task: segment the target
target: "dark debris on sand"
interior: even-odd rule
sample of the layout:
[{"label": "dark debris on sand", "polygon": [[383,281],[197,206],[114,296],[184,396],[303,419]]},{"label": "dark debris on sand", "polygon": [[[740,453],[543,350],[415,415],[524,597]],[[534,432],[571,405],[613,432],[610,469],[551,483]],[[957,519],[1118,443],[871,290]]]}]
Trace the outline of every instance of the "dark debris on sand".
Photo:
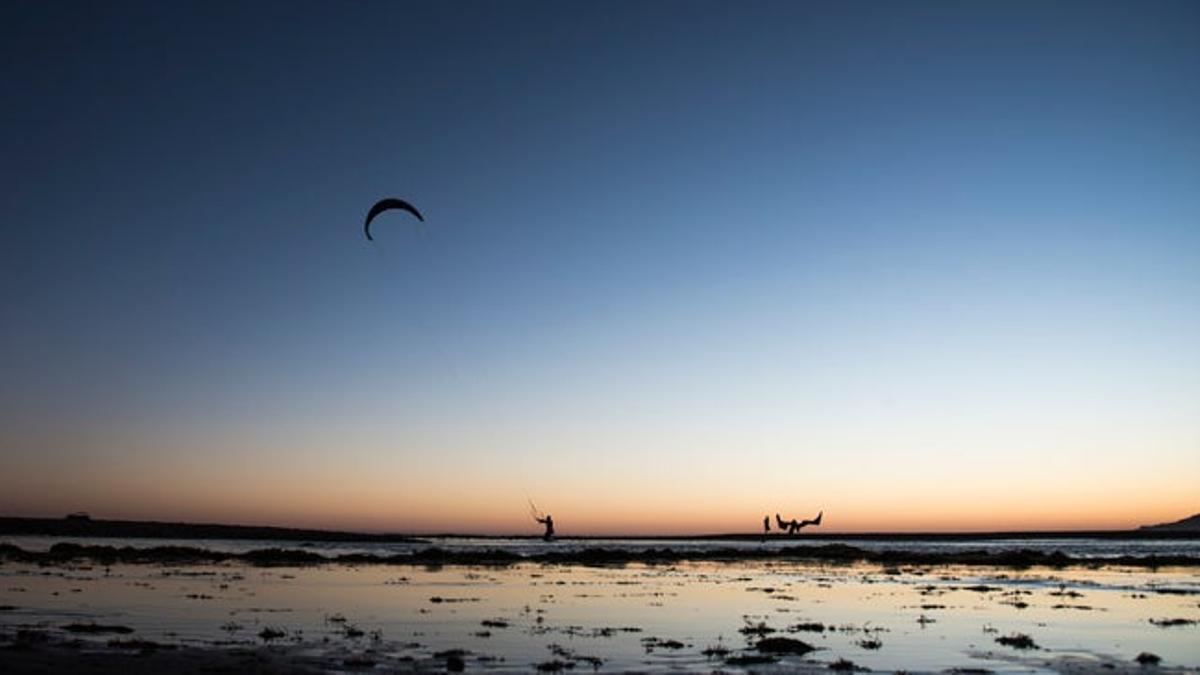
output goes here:
[{"label": "dark debris on sand", "polygon": [[[98,563],[196,564],[238,561],[261,566],[295,566],[330,563],[349,564],[447,565],[506,566],[524,562],[556,564],[619,565],[634,563],[671,564],[683,561],[715,561],[778,560],[844,562],[870,562],[888,565],[934,565],[947,564],[1020,568],[1039,566],[1061,568],[1075,565],[1092,567],[1105,565],[1150,568],[1169,566],[1200,567],[1200,557],[1177,555],[1126,556],[1101,560],[1074,557],[1058,552],[1047,553],[1033,550],[935,552],[908,550],[871,551],[844,544],[800,545],[778,549],[746,549],[678,550],[667,548],[638,551],[598,548],[544,552],[528,555],[497,549],[477,551],[451,551],[434,547],[396,555],[349,554],[326,556],[309,551],[275,548],[236,553],[181,546],[160,546],[143,548],[57,543],[47,551],[27,551],[11,544],[0,544],[0,559],[46,565],[88,559]],[[985,593],[994,589],[984,585],[963,588]]]},{"label": "dark debris on sand", "polygon": [[107,625],[92,623],[74,623],[61,626],[62,630],[73,633],[94,634],[104,634],[108,633],[121,634],[129,634],[135,631],[131,628],[126,626],[116,625]]},{"label": "dark debris on sand", "polygon": [[663,639],[655,637],[642,638],[641,642],[647,653],[650,653],[657,649],[681,650],[687,646],[682,642],[672,639]]},{"label": "dark debris on sand", "polygon": [[882,648],[883,644],[881,640],[874,638],[866,638],[858,641],[857,644],[862,648],[868,650],[878,650]]},{"label": "dark debris on sand", "polygon": [[1194,625],[1198,623],[1198,620],[1183,618],[1172,618],[1156,619],[1152,618],[1148,621],[1154,625],[1162,628]]},{"label": "dark debris on sand", "polygon": [[747,621],[746,625],[738,629],[741,634],[748,636],[764,637],[768,635],[776,632],[776,630],[767,625],[765,622],[752,623]]},{"label": "dark debris on sand", "polygon": [[1136,662],[1142,665],[1158,665],[1161,661],[1161,657],[1155,654],[1148,652],[1141,652],[1135,659]]},{"label": "dark debris on sand", "polygon": [[725,658],[730,654],[730,650],[722,645],[717,645],[708,647],[702,650],[701,654],[710,659],[717,658]]},{"label": "dark debris on sand", "polygon": [[1009,636],[1002,636],[995,639],[996,642],[1002,645],[1022,650],[1039,649],[1039,647],[1029,635],[1019,633],[1015,633]]},{"label": "dark debris on sand", "polygon": [[466,667],[465,657],[471,653],[466,650],[457,648],[436,652],[432,655],[436,659],[444,659],[446,670],[450,672],[460,672],[464,671]]},{"label": "dark debris on sand", "polygon": [[137,650],[145,652],[154,651],[161,649],[176,649],[177,645],[163,644],[147,640],[135,638],[125,639],[113,638],[108,641],[107,646],[114,649]]},{"label": "dark debris on sand", "polygon": [[760,652],[776,654],[780,654],[803,655],[815,650],[815,647],[803,641],[791,638],[783,637],[770,637],[759,640],[754,647]]}]

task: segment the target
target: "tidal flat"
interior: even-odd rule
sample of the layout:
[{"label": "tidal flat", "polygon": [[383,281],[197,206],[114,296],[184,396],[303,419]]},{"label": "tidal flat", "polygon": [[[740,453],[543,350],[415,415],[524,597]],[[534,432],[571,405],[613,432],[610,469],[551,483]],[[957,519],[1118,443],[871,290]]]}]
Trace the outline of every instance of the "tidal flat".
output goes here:
[{"label": "tidal flat", "polygon": [[745,558],[603,563],[521,561],[498,564],[338,562],[258,565],[241,558],[195,562],[136,562],[75,555],[53,559],[9,555],[0,566],[0,671],[47,672],[87,669],[99,672],[210,672],[214,670],[272,672],[507,671],[864,672],[868,671],[953,672],[1198,672],[1200,661],[1200,569],[1194,566],[1145,567],[1109,562],[1061,566],[1003,566]]}]

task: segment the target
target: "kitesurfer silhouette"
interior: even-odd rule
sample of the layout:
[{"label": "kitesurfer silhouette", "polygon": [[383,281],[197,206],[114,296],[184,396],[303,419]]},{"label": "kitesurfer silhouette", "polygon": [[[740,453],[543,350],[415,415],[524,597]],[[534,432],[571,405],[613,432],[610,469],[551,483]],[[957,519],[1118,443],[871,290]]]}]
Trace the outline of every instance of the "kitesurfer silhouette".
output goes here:
[{"label": "kitesurfer silhouette", "polygon": [[789,521],[784,521],[778,513],[775,515],[778,527],[781,531],[786,530],[788,535],[792,535],[797,533],[804,527],[809,525],[820,526],[823,516],[822,510],[815,519],[806,519],[798,521],[794,518]]},{"label": "kitesurfer silhouette", "polygon": [[547,514],[544,518],[535,517],[535,520],[545,526],[545,532],[543,536],[543,540],[548,542],[553,540],[555,535],[553,519],[551,515]]},{"label": "kitesurfer silhouette", "polygon": [[531,499],[527,499],[530,510],[530,514],[536,522],[545,526],[545,532],[543,536],[543,540],[548,542],[553,540],[555,535],[553,519],[551,515],[542,513],[536,506]]}]

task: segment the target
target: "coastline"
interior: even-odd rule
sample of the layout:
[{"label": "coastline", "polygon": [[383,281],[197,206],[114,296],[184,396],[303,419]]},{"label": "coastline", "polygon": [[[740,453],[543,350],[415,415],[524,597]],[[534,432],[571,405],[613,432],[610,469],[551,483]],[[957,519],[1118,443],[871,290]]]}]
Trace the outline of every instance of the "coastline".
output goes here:
[{"label": "coastline", "polygon": [[247,525],[94,519],[84,516],[61,518],[0,517],[0,536],[39,536],[161,539],[210,539],[351,542],[392,543],[424,543],[422,539],[399,534],[378,534],[315,529]]},{"label": "coastline", "polygon": [[1008,568],[1129,567],[1152,569],[1171,567],[1200,568],[1200,557],[1187,555],[1127,555],[1099,558],[1072,556],[1059,551],[1045,552],[1028,549],[972,550],[945,552],[892,549],[874,551],[842,544],[800,545],[775,549],[744,549],[724,548],[703,550],[660,548],[637,550],[598,547],[524,554],[495,548],[467,551],[455,551],[434,547],[389,555],[359,553],[327,555],[299,549],[267,548],[241,552],[218,551],[190,546],[121,547],[58,542],[45,551],[31,551],[4,542],[0,547],[0,561],[47,565],[86,561],[104,564],[204,564],[238,562],[259,566],[294,566],[336,564],[371,565],[467,565],[508,566],[523,563],[582,565],[670,564],[680,562],[711,562],[778,561],[841,563],[871,563],[885,566],[908,565],[930,566],[947,565]]},{"label": "coastline", "polygon": [[[540,540],[540,533],[488,534],[454,532],[436,533],[381,533],[253,525],[98,519],[86,518],[0,517],[0,536],[45,536],[107,538],[260,540],[420,544],[432,539],[514,539]],[[887,542],[924,541],[941,542],[992,541],[1013,539],[1200,540],[1200,530],[1160,529],[1155,526],[1124,530],[1027,530],[960,532],[807,532],[794,536],[772,532],[765,535],[758,532],[741,533],[568,535],[558,537],[560,541],[597,541],[617,539],[631,541],[803,541],[868,541]]]}]

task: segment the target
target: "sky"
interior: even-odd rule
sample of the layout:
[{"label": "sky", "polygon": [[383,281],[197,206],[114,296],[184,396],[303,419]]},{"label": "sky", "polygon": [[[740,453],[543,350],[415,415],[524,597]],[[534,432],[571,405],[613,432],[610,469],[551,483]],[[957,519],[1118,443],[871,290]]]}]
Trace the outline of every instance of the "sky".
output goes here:
[{"label": "sky", "polygon": [[[766,513],[801,518],[825,510],[824,532],[1116,528],[1177,519],[1200,510],[1200,4],[1192,2],[661,2],[3,3],[0,16],[0,383],[0,516],[54,516],[81,509],[97,517],[270,524],[380,531],[537,533],[526,500],[553,514],[560,534],[755,532]],[[428,222],[386,212],[361,236],[366,209],[386,195],[414,202]]]}]

